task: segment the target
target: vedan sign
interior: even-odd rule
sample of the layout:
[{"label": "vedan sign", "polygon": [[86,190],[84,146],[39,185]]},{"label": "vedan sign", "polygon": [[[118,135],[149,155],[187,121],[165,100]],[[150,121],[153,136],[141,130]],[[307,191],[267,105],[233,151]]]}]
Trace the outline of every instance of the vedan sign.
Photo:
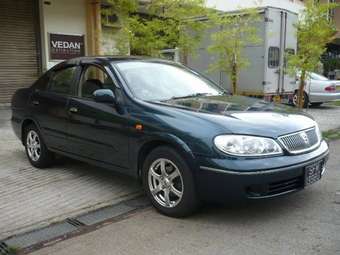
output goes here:
[{"label": "vedan sign", "polygon": [[55,34],[51,34],[53,33],[49,34],[50,42],[50,59],[53,60],[64,60],[72,58],[84,56],[85,52],[84,43],[84,36],[82,35],[75,35]]}]

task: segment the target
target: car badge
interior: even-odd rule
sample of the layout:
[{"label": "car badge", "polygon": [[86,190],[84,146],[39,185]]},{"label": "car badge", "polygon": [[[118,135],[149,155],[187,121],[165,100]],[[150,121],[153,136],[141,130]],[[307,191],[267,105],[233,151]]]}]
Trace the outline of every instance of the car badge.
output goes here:
[{"label": "car badge", "polygon": [[301,132],[303,133],[300,133],[300,137],[302,138],[306,145],[307,144],[308,146],[309,142],[309,139],[306,133],[305,132]]}]

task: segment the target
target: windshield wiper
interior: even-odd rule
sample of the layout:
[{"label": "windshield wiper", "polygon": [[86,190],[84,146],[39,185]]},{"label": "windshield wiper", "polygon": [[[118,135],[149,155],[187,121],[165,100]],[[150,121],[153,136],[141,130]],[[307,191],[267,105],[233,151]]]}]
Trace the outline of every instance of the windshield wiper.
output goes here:
[{"label": "windshield wiper", "polygon": [[198,97],[212,95],[211,93],[193,93],[195,94],[185,95],[187,96],[173,97],[172,98],[165,100],[161,100],[163,101],[167,101],[179,99],[193,98]]}]

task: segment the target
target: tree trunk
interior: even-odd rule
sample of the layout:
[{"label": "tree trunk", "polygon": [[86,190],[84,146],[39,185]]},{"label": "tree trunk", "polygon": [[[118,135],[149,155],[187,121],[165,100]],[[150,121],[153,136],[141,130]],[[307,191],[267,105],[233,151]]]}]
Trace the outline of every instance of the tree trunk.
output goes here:
[{"label": "tree trunk", "polygon": [[232,69],[231,77],[232,85],[232,93],[233,95],[237,95],[237,89],[238,77],[238,73],[237,69],[238,71],[237,65],[238,64],[234,63]]},{"label": "tree trunk", "polygon": [[302,70],[300,78],[300,81],[298,93],[298,106],[300,109],[303,108],[304,104],[304,88],[305,84],[306,72],[305,70]]},{"label": "tree trunk", "polygon": [[188,54],[189,56],[188,51],[187,49],[183,49],[182,52],[182,57],[181,62],[185,65],[187,66],[188,64]]}]

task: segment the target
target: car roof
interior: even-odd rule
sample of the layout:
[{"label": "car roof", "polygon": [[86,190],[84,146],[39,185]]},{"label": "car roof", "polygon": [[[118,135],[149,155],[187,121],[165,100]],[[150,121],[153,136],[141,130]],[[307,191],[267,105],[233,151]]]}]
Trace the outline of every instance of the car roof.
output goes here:
[{"label": "car roof", "polygon": [[88,56],[84,57],[80,57],[67,60],[64,61],[60,63],[51,69],[57,69],[62,68],[68,66],[83,64],[95,64],[95,63],[103,65],[107,65],[113,63],[132,61],[136,61],[136,60],[148,62],[154,62],[163,63],[174,64],[175,62],[167,60],[149,57],[141,56]]}]

